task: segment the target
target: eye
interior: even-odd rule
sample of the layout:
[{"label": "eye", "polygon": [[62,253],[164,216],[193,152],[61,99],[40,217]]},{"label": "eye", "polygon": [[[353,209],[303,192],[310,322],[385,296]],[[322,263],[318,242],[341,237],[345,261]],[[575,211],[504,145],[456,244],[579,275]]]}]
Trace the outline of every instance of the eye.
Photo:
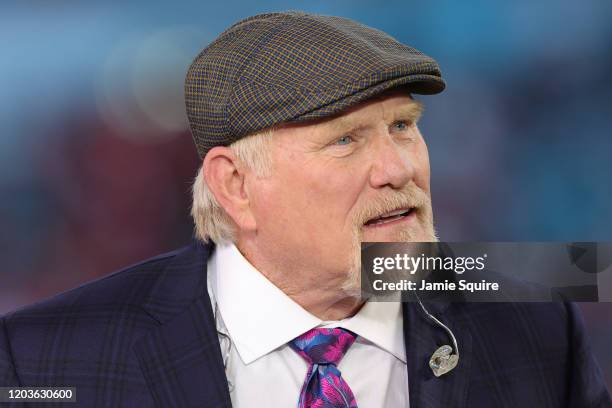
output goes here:
[{"label": "eye", "polygon": [[347,145],[353,141],[355,140],[349,135],[345,135],[338,139],[333,143],[336,145]]},{"label": "eye", "polygon": [[407,121],[402,120],[394,123],[393,125],[395,128],[396,129],[402,131],[407,130],[411,125],[411,123]]}]

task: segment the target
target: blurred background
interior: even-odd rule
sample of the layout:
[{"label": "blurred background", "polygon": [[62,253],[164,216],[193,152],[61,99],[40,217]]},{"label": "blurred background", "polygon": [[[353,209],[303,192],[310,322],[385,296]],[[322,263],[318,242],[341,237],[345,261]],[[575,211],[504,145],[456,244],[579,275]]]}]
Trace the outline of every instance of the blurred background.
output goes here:
[{"label": "blurred background", "polygon": [[[0,6],[0,314],[75,286],[132,263],[190,242],[192,235],[189,189],[199,163],[187,126],[181,87],[187,67],[196,54],[230,24],[255,13],[293,9],[349,17],[382,30],[438,59],[449,87],[439,96],[420,97],[427,109],[420,126],[430,148],[434,212],[442,241],[612,241],[612,79],[612,2],[602,0],[480,1],[334,1],[314,0],[299,2],[228,0],[217,2],[190,1],[174,2],[135,1],[55,1],[3,2]],[[612,303],[581,304],[586,324],[596,354],[612,390]]]}]

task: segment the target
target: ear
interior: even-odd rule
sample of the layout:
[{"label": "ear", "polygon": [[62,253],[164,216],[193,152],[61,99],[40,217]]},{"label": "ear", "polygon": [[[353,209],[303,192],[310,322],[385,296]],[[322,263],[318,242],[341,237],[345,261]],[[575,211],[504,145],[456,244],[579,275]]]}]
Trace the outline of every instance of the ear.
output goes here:
[{"label": "ear", "polygon": [[229,147],[217,146],[208,151],[203,161],[204,171],[204,177],[209,189],[221,207],[222,207],[237,226],[239,231],[244,230],[253,230],[257,227],[252,213],[249,198],[245,186],[246,170],[241,164],[235,155]]}]

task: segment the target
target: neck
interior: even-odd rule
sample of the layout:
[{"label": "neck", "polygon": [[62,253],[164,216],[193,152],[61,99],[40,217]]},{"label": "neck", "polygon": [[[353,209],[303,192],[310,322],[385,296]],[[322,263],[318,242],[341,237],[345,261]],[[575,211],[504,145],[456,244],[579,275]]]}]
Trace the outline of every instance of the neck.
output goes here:
[{"label": "neck", "polygon": [[274,262],[260,255],[259,251],[251,250],[250,246],[240,242],[235,245],[243,256],[264,276],[294,301],[311,314],[324,321],[339,320],[354,316],[358,312],[365,302],[359,295],[350,294],[341,288],[345,277],[338,277],[338,279],[326,279],[322,285],[322,280],[316,278],[316,274],[308,271],[292,268],[291,275],[276,266],[284,264],[284,262]]},{"label": "neck", "polygon": [[292,288],[284,288],[280,286],[278,287],[297,303],[310,313],[322,320],[328,321],[339,320],[354,316],[361,308],[365,302],[359,298],[345,295],[341,297],[336,293],[313,290],[308,291],[303,288],[294,291]]}]

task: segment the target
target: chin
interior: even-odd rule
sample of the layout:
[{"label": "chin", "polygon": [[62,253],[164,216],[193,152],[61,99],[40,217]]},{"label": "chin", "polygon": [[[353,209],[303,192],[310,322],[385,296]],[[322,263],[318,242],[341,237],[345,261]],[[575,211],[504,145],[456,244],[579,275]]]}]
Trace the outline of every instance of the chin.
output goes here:
[{"label": "chin", "polygon": [[[413,229],[404,229],[406,230],[392,231],[367,231],[362,235],[363,239],[362,242],[427,242],[431,241],[431,235],[421,230],[416,231]],[[435,239],[435,234],[432,235]]]}]

